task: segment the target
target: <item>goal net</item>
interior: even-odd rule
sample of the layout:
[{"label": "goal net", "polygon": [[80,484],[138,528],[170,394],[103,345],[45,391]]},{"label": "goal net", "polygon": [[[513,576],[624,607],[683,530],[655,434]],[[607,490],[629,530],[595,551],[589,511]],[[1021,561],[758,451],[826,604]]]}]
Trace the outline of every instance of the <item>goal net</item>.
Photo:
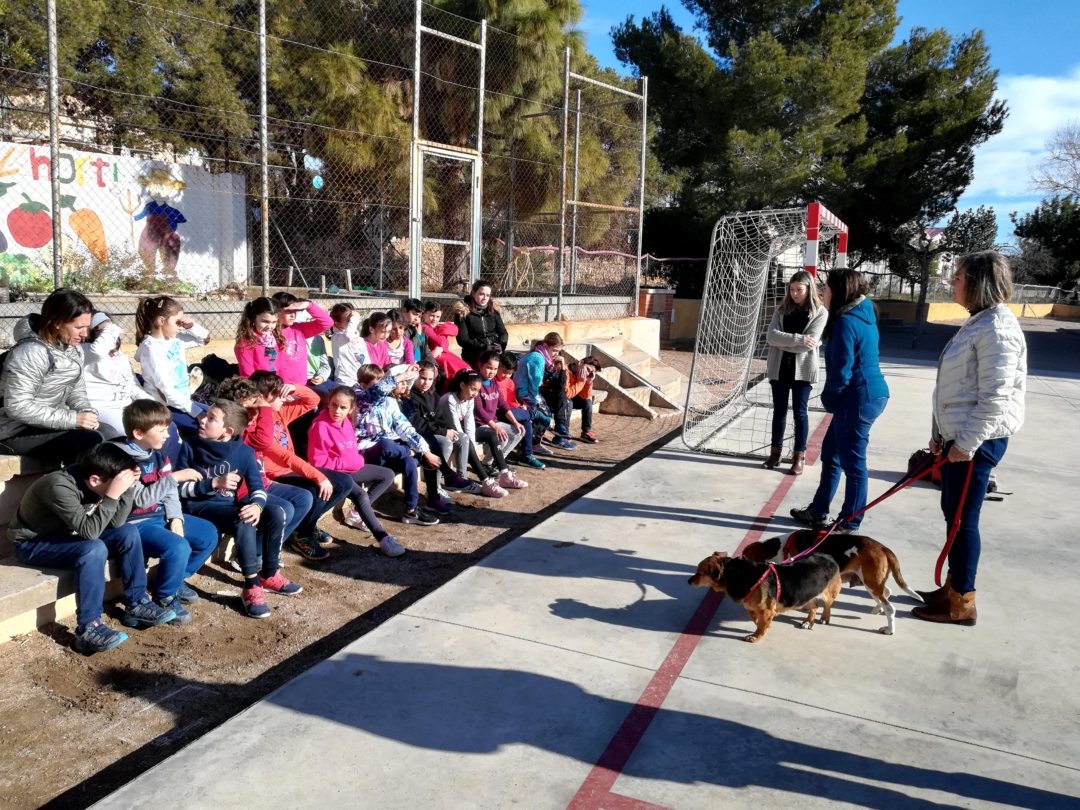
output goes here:
[{"label": "goal net", "polygon": [[[796,271],[846,267],[847,227],[817,202],[803,208],[747,212],[723,216],[714,228],[700,313],[683,432],[683,441],[690,450],[725,455],[765,457],[771,445],[772,393],[766,374],[767,348],[766,333],[774,311],[784,297],[788,280]],[[789,410],[784,445],[785,458],[791,454],[793,438],[793,422]],[[810,410],[820,411],[820,389],[824,376],[823,372],[811,393]],[[821,415],[811,414],[811,431]]]}]

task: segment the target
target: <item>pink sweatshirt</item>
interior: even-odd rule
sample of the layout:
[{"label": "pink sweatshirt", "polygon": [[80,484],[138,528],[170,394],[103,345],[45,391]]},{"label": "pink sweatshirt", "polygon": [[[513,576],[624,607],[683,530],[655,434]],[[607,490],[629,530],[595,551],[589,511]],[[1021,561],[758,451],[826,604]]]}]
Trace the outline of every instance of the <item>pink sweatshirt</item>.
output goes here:
[{"label": "pink sweatshirt", "polygon": [[357,447],[356,430],[348,419],[341,425],[336,424],[329,416],[328,412],[323,409],[315,419],[309,431],[308,459],[315,467],[349,473],[357,472],[363,467],[364,461]]},{"label": "pink sweatshirt", "polygon": [[310,303],[307,309],[313,320],[305,322],[295,322],[292,326],[281,329],[285,344],[281,349],[274,343],[269,347],[258,344],[253,346],[236,343],[235,352],[241,377],[248,377],[257,370],[273,371],[287,384],[305,385],[308,378],[307,338],[320,334],[333,326],[333,321],[327,313],[314,303]]},{"label": "pink sweatshirt", "polygon": [[[383,369],[391,363],[387,343],[384,341],[374,344],[367,341],[369,362],[378,366]],[[412,361],[407,361],[411,364]]]}]

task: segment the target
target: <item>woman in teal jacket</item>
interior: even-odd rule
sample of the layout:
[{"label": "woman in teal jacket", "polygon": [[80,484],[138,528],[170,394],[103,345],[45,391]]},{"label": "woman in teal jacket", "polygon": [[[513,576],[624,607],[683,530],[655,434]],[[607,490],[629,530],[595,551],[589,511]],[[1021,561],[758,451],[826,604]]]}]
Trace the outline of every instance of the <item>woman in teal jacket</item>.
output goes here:
[{"label": "woman in teal jacket", "polygon": [[[821,479],[813,501],[806,509],[791,509],[792,518],[820,529],[826,524],[831,502],[839,484],[841,471],[846,477],[845,495],[839,518],[849,518],[866,505],[868,481],[866,453],[871,426],[884,410],[888,401],[889,390],[880,369],[879,360],[877,319],[873,304],[866,296],[868,286],[861,273],[846,269],[829,273],[823,298],[830,315],[825,331],[823,353],[826,365],[826,380],[821,395],[822,406],[833,415],[821,449]],[[853,533],[862,522],[859,516],[841,523],[836,532]]]}]

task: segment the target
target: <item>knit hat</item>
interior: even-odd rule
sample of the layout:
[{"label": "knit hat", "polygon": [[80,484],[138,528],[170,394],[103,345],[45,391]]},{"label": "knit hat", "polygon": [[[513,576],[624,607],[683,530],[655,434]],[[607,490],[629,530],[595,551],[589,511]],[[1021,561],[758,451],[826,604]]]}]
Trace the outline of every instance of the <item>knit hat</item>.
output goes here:
[{"label": "knit hat", "polygon": [[92,329],[96,328],[104,322],[110,320],[110,316],[104,312],[98,311],[93,314],[91,321],[90,328]]}]

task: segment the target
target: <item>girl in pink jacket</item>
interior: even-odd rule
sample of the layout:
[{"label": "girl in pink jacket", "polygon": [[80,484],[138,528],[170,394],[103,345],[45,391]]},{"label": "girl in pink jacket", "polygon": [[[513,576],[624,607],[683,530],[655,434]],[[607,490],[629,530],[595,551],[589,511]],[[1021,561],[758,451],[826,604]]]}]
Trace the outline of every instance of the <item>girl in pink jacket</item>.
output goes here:
[{"label": "girl in pink jacket", "polygon": [[[288,385],[306,385],[308,372],[307,339],[327,330],[334,324],[328,314],[312,302],[304,301],[288,295],[289,300],[284,307],[279,299],[262,297],[249,302],[244,309],[235,346],[235,352],[241,377],[248,377],[257,370],[274,372]],[[306,310],[313,320],[302,323],[295,323],[297,313]]]},{"label": "girl in pink jacket", "polygon": [[331,391],[326,408],[320,411],[311,426],[308,436],[308,460],[314,466],[351,474],[355,483],[351,495],[354,506],[346,515],[345,523],[351,527],[371,532],[379,543],[381,551],[388,556],[400,556],[405,550],[394,537],[385,532],[371,506],[393,483],[394,473],[389,468],[373,465],[365,466],[364,460],[357,448],[356,430],[353,424],[352,417],[356,409],[356,394],[350,386],[338,386]]}]

